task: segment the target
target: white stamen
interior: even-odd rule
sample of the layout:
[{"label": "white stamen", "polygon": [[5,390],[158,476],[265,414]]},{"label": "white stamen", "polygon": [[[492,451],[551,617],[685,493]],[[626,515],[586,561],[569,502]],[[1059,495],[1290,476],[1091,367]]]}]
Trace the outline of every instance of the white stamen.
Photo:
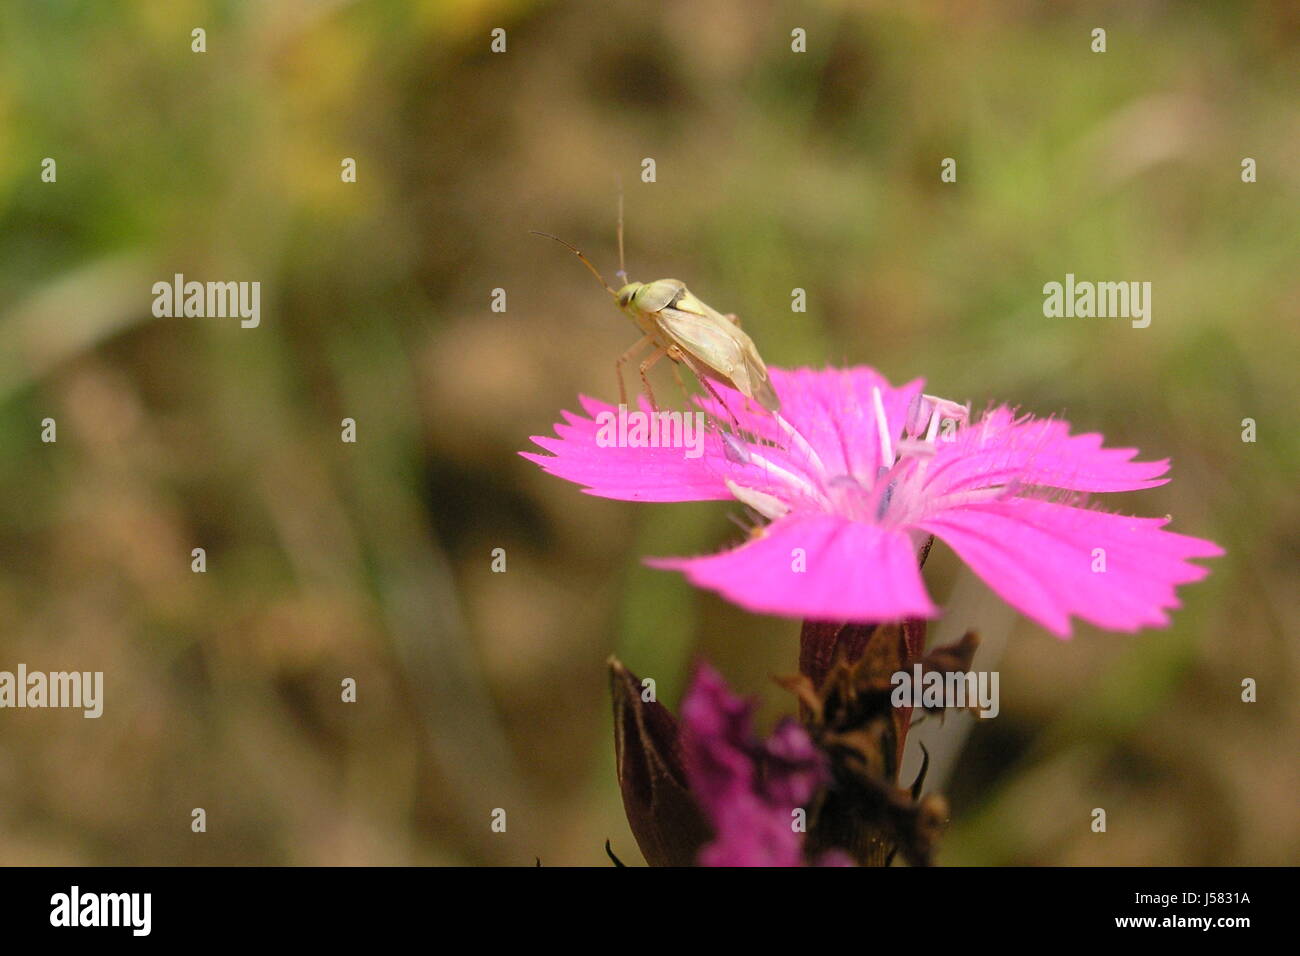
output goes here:
[{"label": "white stamen", "polygon": [[872,386],[872,396],[877,428],[881,449],[881,468],[887,468],[892,466],[895,460],[893,452],[891,439],[889,433],[889,427],[883,404],[881,393],[877,386]]},{"label": "white stamen", "polygon": [[941,422],[942,415],[937,405],[932,414],[924,441],[933,444],[937,435]]},{"label": "white stamen", "polygon": [[790,513],[790,507],[776,497],[766,493],[740,485],[730,479],[726,479],[726,485],[737,500],[750,507],[771,521]]},{"label": "white stamen", "polygon": [[824,475],[826,471],[825,465],[816,451],[796,428],[781,416],[779,412],[773,412],[772,417],[792,444],[803,454],[807,457],[811,464],[820,474]]},{"label": "white stamen", "polygon": [[776,464],[750,448],[749,453],[749,464],[759,467],[772,476],[782,481],[789,486],[799,490],[813,497],[822,502],[829,504],[823,494],[811,483],[804,478]]}]

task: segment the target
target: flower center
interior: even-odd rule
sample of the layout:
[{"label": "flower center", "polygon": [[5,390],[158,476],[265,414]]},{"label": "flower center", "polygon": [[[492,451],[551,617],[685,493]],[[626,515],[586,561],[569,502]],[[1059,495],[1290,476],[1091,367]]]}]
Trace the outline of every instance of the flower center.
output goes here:
[{"label": "flower center", "polygon": [[872,408],[881,461],[874,475],[849,472],[832,472],[809,440],[791,423],[776,412],[772,417],[786,441],[782,463],[762,448],[723,431],[724,452],[729,460],[761,469],[765,479],[763,487],[753,487],[729,480],[728,485],[736,498],[771,519],[787,513],[801,500],[813,507],[853,520],[879,524],[902,524],[916,515],[919,506],[923,474],[940,441],[954,441],[957,430],[969,422],[969,408],[935,396],[921,395],[911,402],[901,436],[896,437],[888,422],[880,389],[872,388]]}]

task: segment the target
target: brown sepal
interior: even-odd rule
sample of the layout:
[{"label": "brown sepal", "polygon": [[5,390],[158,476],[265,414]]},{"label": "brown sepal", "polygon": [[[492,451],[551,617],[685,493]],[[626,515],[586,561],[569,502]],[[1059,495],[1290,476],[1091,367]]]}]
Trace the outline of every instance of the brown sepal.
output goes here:
[{"label": "brown sepal", "polygon": [[677,722],[661,703],[643,700],[641,680],[613,656],[608,661],[613,709],[617,775],[630,828],[649,866],[693,866],[700,849],[710,837],[710,830],[690,793],[682,761]]}]

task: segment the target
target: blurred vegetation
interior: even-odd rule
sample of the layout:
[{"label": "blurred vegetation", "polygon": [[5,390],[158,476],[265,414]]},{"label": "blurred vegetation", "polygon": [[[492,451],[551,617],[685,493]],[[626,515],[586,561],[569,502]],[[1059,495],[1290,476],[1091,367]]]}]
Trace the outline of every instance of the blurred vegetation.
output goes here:
[{"label": "blurred vegetation", "polygon": [[[976,726],[947,783],[956,818],[940,860],[950,863],[1276,864],[1297,860],[1297,430],[1297,235],[1300,17],[1291,3],[694,2],[10,0],[0,17],[0,668],[105,670],[108,700],[101,720],[63,711],[0,712],[0,861],[7,863],[604,863],[603,842],[635,861],[613,774],[604,658],[614,651],[675,704],[693,654],[706,654],[771,717],[790,706],[767,676],[794,670],[798,622],[753,617],[640,562],[645,555],[705,552],[736,539],[725,504],[639,506],[587,497],[516,456],[583,393],[614,396],[613,360],[637,335],[573,257],[526,234],[540,228],[579,244],[610,274],[619,181],[626,193],[629,272],[637,279],[678,276],[715,307],[740,314],[771,365],[871,362],[896,382],[924,375],[930,391],[976,405],[1005,400],[1174,462],[1172,484],[1107,503],[1219,541],[1229,550],[1166,630],[1125,637],[1083,629],[1066,644],[1015,618],[1001,661],[1002,717]],[[1153,282],[1154,322],[1043,318],[1041,287],[1065,275]],[[173,276],[262,282],[262,327],[219,319],[153,319],[151,284]],[[972,591],[955,561],[936,550],[926,574],[938,599]],[[953,626],[990,627],[998,612],[986,597],[951,603]],[[359,703],[339,704],[339,681],[358,679]],[[1259,681],[1259,704],[1238,701],[1243,676]],[[1110,814],[1105,838],[1087,829],[1095,806]],[[207,548],[208,573],[190,573],[190,548]],[[1108,29],[1108,53],[1089,52],[1092,27]],[[944,156],[958,158],[958,183],[938,181]],[[358,444],[339,442],[341,418],[357,419]],[[39,442],[43,417],[58,419],[58,444]],[[1240,182],[1242,157],[1259,161],[1259,183]],[[507,53],[488,52],[491,28],[507,29]],[[791,288],[807,289],[809,312],[790,312]],[[202,806],[210,831],[190,833],[190,809]],[[807,29],[808,53],[790,52],[792,28]],[[57,159],[58,183],[40,182],[42,158]],[[495,807],[508,809],[508,833],[489,832]],[[342,158],[357,159],[357,183],[339,181]],[[657,160],[657,183],[639,181],[642,158]],[[495,287],[508,290],[506,314],[488,310]],[[1258,443],[1239,440],[1244,417],[1258,421]],[[193,28],[207,29],[207,53],[190,52]],[[508,573],[490,572],[495,547],[507,550]]]}]

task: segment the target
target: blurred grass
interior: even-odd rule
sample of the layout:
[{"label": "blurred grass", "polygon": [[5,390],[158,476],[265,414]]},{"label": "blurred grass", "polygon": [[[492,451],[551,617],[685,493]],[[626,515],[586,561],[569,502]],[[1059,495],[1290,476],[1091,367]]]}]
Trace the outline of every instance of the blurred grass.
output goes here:
[{"label": "blurred grass", "polygon": [[[975,404],[1006,400],[1174,461],[1174,482],[1114,504],[1222,542],[1229,551],[1166,631],[1130,638],[1087,631],[1065,645],[1021,622],[1003,659],[1003,717],[977,726],[949,785],[956,813],[947,862],[1282,863],[1296,859],[1296,528],[1296,355],[1297,18],[1292,4],[918,4],[397,2],[17,2],[0,10],[0,665],[106,670],[105,717],[10,712],[0,759],[0,858],[8,862],[603,863],[603,839],[634,859],[612,775],[603,659],[615,651],[675,705],[693,653],[707,654],[772,717],[789,706],[766,676],[793,669],[797,623],[751,617],[640,563],[644,555],[704,552],[736,539],[723,505],[633,506],[586,497],[515,456],[583,393],[614,394],[613,360],[636,336],[582,268],[526,231],[539,228],[576,242],[612,273],[617,182],[626,189],[629,272],[638,279],[677,275],[713,306],[740,314],[771,364],[872,363],[896,381],[924,375],[931,391]],[[150,283],[173,275],[262,281],[263,325],[150,317]],[[1043,319],[1041,286],[1064,275],[1153,282],[1154,323]],[[941,601],[953,590],[957,564],[935,556],[930,584]],[[1111,808],[1111,840],[1087,831],[1088,812]],[[336,703],[342,676],[361,684],[356,707]],[[1260,704],[1237,703],[1242,676],[1260,681]],[[209,834],[188,832],[191,807],[209,808]],[[489,54],[487,32],[507,28],[509,53]],[[358,420],[358,445],[338,442],[340,418]],[[40,444],[39,421],[58,418],[59,444]],[[938,182],[942,157],[958,158],[958,184]],[[1095,25],[1108,28],[1109,53],[1087,51]],[[1258,159],[1260,182],[1240,183],[1241,157]],[[208,548],[209,573],[188,572],[194,546]],[[792,27],[808,30],[809,53],[788,52]],[[1239,442],[1242,417],[1259,421],[1259,443]],[[339,183],[342,157],[357,158],[358,183]],[[509,810],[507,834],[488,831],[493,807]],[[58,184],[39,182],[43,157],[58,159]],[[208,29],[208,53],[189,52],[193,27]],[[488,311],[494,287],[508,289],[508,313]],[[789,312],[792,288],[807,289],[809,312]],[[506,548],[509,572],[490,573],[492,548]],[[638,181],[644,156],[656,158],[658,183]]]}]

